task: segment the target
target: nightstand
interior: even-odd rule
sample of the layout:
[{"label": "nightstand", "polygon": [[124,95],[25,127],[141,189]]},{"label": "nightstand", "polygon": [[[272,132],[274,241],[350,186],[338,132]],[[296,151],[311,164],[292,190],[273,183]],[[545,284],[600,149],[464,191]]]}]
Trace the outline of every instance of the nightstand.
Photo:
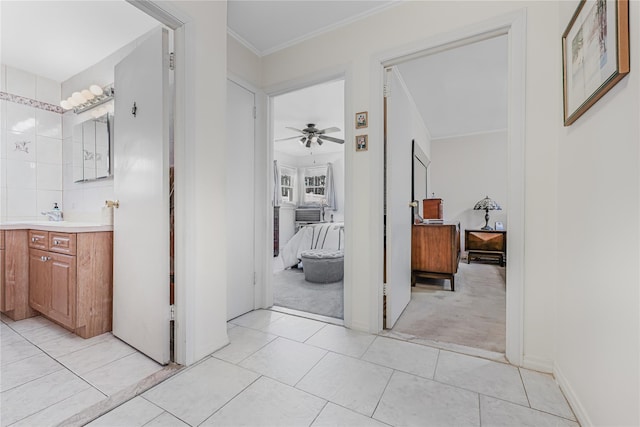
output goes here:
[{"label": "nightstand", "polygon": [[469,264],[473,258],[478,259],[495,259],[503,267],[506,261],[506,231],[502,230],[471,230],[467,229],[465,232],[465,250],[468,252],[467,261]]}]

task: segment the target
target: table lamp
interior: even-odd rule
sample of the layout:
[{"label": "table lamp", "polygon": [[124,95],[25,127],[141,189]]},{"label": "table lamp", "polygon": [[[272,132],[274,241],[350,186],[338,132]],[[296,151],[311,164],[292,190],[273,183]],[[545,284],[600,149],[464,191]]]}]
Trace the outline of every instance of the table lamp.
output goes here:
[{"label": "table lamp", "polygon": [[476,210],[486,210],[485,218],[485,222],[486,220],[485,226],[480,229],[484,230],[493,230],[493,228],[488,225],[489,219],[489,210],[502,210],[498,203],[488,197],[488,196],[481,200],[476,203],[473,209]]}]

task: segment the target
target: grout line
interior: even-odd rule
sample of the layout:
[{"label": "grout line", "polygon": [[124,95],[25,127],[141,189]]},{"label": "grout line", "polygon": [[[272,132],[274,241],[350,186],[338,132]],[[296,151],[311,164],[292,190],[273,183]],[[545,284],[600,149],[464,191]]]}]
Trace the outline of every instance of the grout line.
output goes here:
[{"label": "grout line", "polygon": [[532,408],[530,400],[528,394],[526,386],[524,380],[522,376],[522,373],[520,368],[516,368],[518,369],[518,373],[523,389],[525,393],[525,396],[527,400],[529,407]]},{"label": "grout line", "polygon": [[478,401],[478,408],[479,422],[479,426],[482,427],[482,413],[481,402],[480,393],[477,393]]},{"label": "grout line", "polygon": [[371,418],[373,419],[373,417],[390,383],[390,382],[396,371],[395,369],[392,369],[392,371],[388,378],[384,388],[378,399],[370,417]]},{"label": "grout line", "polygon": [[[146,401],[162,410],[163,412],[146,423],[142,426],[149,424],[154,420],[161,416],[165,413],[167,413],[186,424],[187,425],[189,425],[189,423],[182,419],[178,416],[177,415],[153,402],[145,397],[144,395],[140,394],[138,396]],[[123,404],[126,403],[125,401]]]},{"label": "grout line", "polygon": [[[329,353],[331,353],[331,351],[325,349],[321,349],[325,351],[325,354],[307,371],[292,387],[299,390],[303,391],[305,391],[297,388],[297,387],[300,382],[316,367],[319,365],[322,360],[326,358]],[[318,348],[320,347],[315,347]]]},{"label": "grout line", "polygon": [[329,402],[330,401],[326,400],[325,403],[321,409],[316,415],[309,425],[310,426],[312,426],[327,406],[328,406]]},{"label": "grout line", "polygon": [[[247,385],[247,386],[243,388],[237,393],[207,417],[200,423],[197,425],[201,425],[203,424],[217,413],[230,404],[233,400],[250,387],[254,384],[264,376],[259,374],[257,378]],[[266,377],[264,378],[268,378],[270,377]]]}]

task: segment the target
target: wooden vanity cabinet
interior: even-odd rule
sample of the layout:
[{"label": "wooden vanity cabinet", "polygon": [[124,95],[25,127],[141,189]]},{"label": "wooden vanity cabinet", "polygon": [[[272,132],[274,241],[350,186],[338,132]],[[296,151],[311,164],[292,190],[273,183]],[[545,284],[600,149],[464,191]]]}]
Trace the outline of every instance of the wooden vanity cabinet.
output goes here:
[{"label": "wooden vanity cabinet", "polygon": [[[67,233],[47,232],[40,232],[39,236],[30,234],[29,267],[30,271],[29,284],[29,301],[31,306],[45,316],[86,339],[112,330],[112,275],[113,245],[112,232]],[[36,249],[42,245],[44,237],[45,249]]]},{"label": "wooden vanity cabinet", "polygon": [[0,311],[9,318],[16,321],[35,316],[39,314],[29,306],[29,257],[28,234],[28,230],[1,230],[3,245],[2,253],[0,261]]},{"label": "wooden vanity cabinet", "polygon": [[76,274],[76,257],[58,254],[35,249],[31,249],[29,258],[30,280],[30,287],[29,300],[31,307],[65,327],[75,330],[76,310],[76,291],[77,287]]}]

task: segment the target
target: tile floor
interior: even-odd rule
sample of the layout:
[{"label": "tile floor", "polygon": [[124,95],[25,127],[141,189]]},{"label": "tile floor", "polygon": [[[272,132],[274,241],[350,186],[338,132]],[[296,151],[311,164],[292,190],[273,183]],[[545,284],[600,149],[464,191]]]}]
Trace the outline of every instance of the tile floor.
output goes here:
[{"label": "tile floor", "polygon": [[42,317],[36,317],[15,322],[3,315],[0,319],[0,426],[42,426],[55,425],[127,388],[136,384],[143,379],[162,370],[161,366],[108,333],[88,339],[81,338]]},{"label": "tile floor", "polygon": [[233,320],[228,325],[231,344],[92,422],[89,426],[239,426],[536,426],[579,426],[571,410],[552,376],[488,360],[385,337],[356,332],[338,326],[266,310],[257,310]]}]

